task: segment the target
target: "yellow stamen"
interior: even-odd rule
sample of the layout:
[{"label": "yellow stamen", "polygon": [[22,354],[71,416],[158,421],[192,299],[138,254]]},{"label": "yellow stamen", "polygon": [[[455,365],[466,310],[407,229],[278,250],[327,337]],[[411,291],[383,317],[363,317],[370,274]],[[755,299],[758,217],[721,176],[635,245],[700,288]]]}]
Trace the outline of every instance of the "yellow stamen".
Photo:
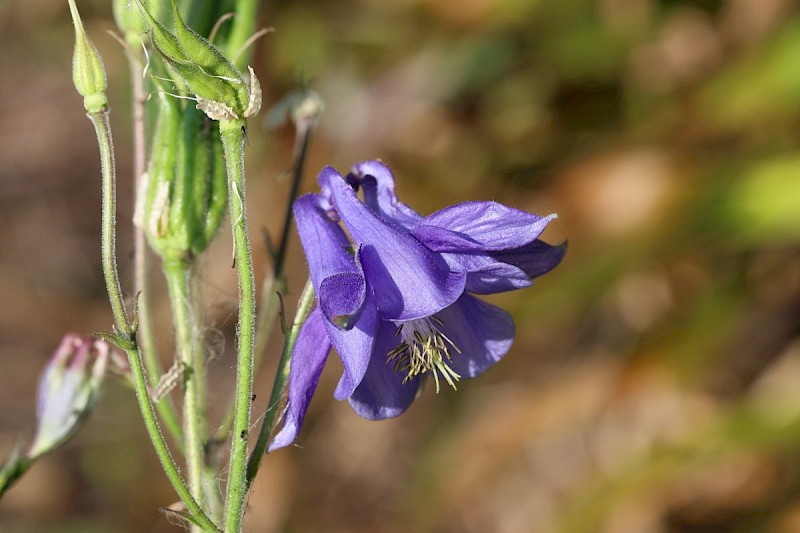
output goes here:
[{"label": "yellow stamen", "polygon": [[393,363],[394,372],[402,371],[408,374],[403,380],[404,384],[416,376],[424,374],[430,371],[433,376],[437,394],[440,389],[440,377],[444,379],[450,386],[456,389],[456,382],[462,377],[449,366],[452,359],[451,349],[457,354],[462,353],[459,349],[440,329],[444,324],[436,316],[426,318],[408,321],[399,324],[395,336],[401,338],[401,343],[387,354],[387,363]]}]

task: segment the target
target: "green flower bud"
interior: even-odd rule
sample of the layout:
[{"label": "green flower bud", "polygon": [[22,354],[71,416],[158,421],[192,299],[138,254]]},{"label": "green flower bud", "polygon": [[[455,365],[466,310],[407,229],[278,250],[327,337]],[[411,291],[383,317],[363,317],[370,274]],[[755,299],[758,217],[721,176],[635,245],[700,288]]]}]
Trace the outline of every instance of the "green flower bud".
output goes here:
[{"label": "green flower bud", "polygon": [[139,14],[133,7],[130,0],[113,0],[112,8],[115,21],[118,27],[123,33],[126,41],[129,45],[138,44],[133,40],[138,38],[138,36],[146,31],[147,27]]},{"label": "green flower bud", "polygon": [[27,455],[30,459],[34,459],[62,445],[77,431],[96,403],[105,375],[105,371],[110,352],[110,346],[104,341],[92,338],[85,338],[75,334],[67,334],[40,376],[37,406],[37,428],[36,435]]},{"label": "green flower bud", "polygon": [[205,250],[215,236],[224,216],[227,205],[227,191],[224,158],[217,126],[196,110],[182,106],[176,99],[162,93],[159,98],[159,115],[155,131],[150,164],[146,178],[146,184],[142,191],[144,196],[138,203],[136,222],[145,232],[152,248],[165,260],[180,260],[194,256]]},{"label": "green flower bud", "polygon": [[100,55],[86,33],[81,20],[74,0],[69,0],[69,6],[76,34],[76,40],[73,58],[73,78],[76,89],[84,98],[84,107],[90,114],[106,109],[108,104],[106,95],[107,83],[106,75]]},{"label": "green flower bud", "polygon": [[151,38],[155,47],[163,57],[173,72],[186,83],[191,93],[195,95],[198,109],[214,120],[236,120],[254,115],[260,110],[261,90],[253,72],[250,68],[248,81],[219,50],[204,38],[186,26],[174,0],[171,1],[175,32],[171,32],[148,11],[141,0],[136,0],[137,5],[150,27]]}]

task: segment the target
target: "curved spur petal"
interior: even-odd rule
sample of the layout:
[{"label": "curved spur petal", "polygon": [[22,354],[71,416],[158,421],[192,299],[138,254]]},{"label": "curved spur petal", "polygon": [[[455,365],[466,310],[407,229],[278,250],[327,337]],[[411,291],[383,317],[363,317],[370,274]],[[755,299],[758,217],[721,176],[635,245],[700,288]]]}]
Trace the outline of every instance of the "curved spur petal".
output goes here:
[{"label": "curved spur petal", "polygon": [[464,202],[438,211],[427,217],[412,231],[413,235],[432,250],[442,252],[463,252],[496,251],[519,247],[529,243],[538,237],[557,215],[551,215],[544,217],[511,208],[495,202]]},{"label": "curved spur petal", "polygon": [[364,203],[374,212],[395,223],[409,230],[418,224],[422,217],[410,207],[398,200],[394,191],[394,179],[391,170],[381,162],[372,160],[359,163],[353,166],[350,174],[364,190]]},{"label": "curved spur petal", "polygon": [[309,404],[317,386],[323,368],[330,350],[331,344],[323,324],[324,320],[319,310],[315,309],[310,315],[300,331],[292,356],[288,384],[288,396],[283,427],[275,436],[269,446],[269,452],[289,445],[294,442],[299,432],[305,417]]},{"label": "curved spur petal", "polygon": [[349,398],[350,405],[359,416],[372,420],[377,420],[396,417],[403,413],[413,402],[418,392],[421,379],[417,377],[404,384],[403,380],[406,375],[403,371],[395,372],[393,363],[387,362],[388,353],[397,346],[398,341],[395,335],[396,327],[393,323],[384,321],[379,326],[374,353],[364,378]]},{"label": "curved spur petal", "polygon": [[351,327],[358,317],[366,296],[366,281],[350,250],[352,249],[350,242],[338,223],[331,220],[321,204],[322,200],[319,195],[307,194],[296,200],[293,208],[298,230],[308,263],[310,273],[321,311],[329,321],[343,328]]},{"label": "curved spur petal", "polygon": [[408,320],[431,315],[453,303],[463,291],[467,274],[463,272],[452,272],[444,259],[424,246],[407,232],[377,216],[360,201],[351,187],[334,171],[329,171],[325,177],[337,210],[355,242],[361,246],[359,253],[360,263],[382,317],[394,320]]},{"label": "curved spur petal", "polygon": [[463,254],[443,253],[442,255],[453,270],[462,270],[468,273],[465,288],[466,292],[481,294],[491,294],[529,287],[532,283],[528,274],[517,266],[499,261],[489,253]]},{"label": "curved spur petal", "polygon": [[557,266],[563,259],[567,250],[567,241],[557,245],[551,245],[538,239],[522,247],[493,254],[497,260],[517,267],[525,272],[531,279],[542,275],[548,272]]},{"label": "curved spur petal", "polygon": [[344,366],[344,372],[333,395],[338,401],[349,397],[362,380],[369,366],[379,322],[378,311],[373,301],[372,295],[368,293],[366,302],[357,320],[350,329],[344,330],[325,320],[326,330]]},{"label": "curved spur petal", "polygon": [[454,353],[449,366],[464,379],[476,377],[500,360],[509,350],[513,342],[515,331],[513,320],[507,312],[466,293],[452,306],[436,315],[443,323],[440,329],[462,353]]}]

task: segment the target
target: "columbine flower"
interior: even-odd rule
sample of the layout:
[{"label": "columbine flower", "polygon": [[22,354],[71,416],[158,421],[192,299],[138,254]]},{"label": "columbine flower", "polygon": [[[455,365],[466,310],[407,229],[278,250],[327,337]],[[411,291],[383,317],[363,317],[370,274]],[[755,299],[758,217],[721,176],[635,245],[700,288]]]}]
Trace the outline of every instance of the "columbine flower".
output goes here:
[{"label": "columbine flower", "polygon": [[98,339],[81,337],[76,334],[67,334],[40,376],[37,404],[37,429],[35,438],[27,455],[33,459],[51,451],[67,441],[78,429],[96,402],[103,380],[110,350],[106,342]]},{"label": "columbine flower", "polygon": [[[504,356],[513,342],[514,324],[508,313],[473,296],[530,287],[532,279],[554,268],[562,259],[567,246],[550,246],[537,238],[556,215],[541,217],[491,202],[465,202],[424,217],[396,199],[392,172],[380,162],[372,161],[357,164],[345,179],[329,166],[318,175],[322,193],[302,195],[293,206],[318,305],[303,326],[293,353],[289,379],[289,394],[284,425],[271,444],[271,450],[286,446],[295,440],[331,347],[336,348],[345,369],[334,394],[338,400],[348,399],[355,412],[368,420],[396,417],[409,407],[426,377],[433,378],[437,392],[443,382],[455,388],[459,380],[478,376]],[[363,189],[363,202],[355,193]]]}]

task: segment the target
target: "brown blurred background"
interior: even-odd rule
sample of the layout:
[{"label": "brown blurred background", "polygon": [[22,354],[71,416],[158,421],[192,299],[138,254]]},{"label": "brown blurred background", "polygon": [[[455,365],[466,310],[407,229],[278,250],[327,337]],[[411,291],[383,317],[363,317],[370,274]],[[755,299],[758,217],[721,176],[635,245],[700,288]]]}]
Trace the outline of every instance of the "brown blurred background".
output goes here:
[{"label": "brown blurred background", "polygon": [[[259,41],[253,65],[263,83],[266,107],[307,83],[320,93],[327,107],[311,152],[304,189],[313,190],[315,172],[328,163],[345,172],[354,161],[380,157],[395,170],[400,197],[424,214],[466,199],[494,199],[524,210],[562,215],[545,236],[553,242],[570,239],[565,263],[530,289],[490,299],[515,314],[519,337],[507,358],[481,378],[437,395],[429,388],[404,417],[367,423],[331,396],[341,370],[331,357],[297,446],[267,457],[250,499],[248,531],[520,532],[524,531],[687,532],[800,531],[800,58],[800,9],[791,0],[395,0],[265,2],[260,22],[277,30]],[[33,434],[36,376],[65,331],[92,333],[111,324],[99,262],[99,167],[94,134],[71,83],[72,32],[65,0],[5,1],[0,4],[0,459]],[[158,510],[176,500],[150,449],[131,392],[111,380],[100,405],[75,440],[42,461],[0,502],[0,531],[93,532],[178,531]],[[81,0],[83,18],[107,65],[120,177],[119,240],[121,272],[130,288],[130,131],[128,73],[123,51],[105,31],[115,27],[106,0]],[[253,123],[248,156],[250,225],[257,243],[260,227],[276,235],[286,196],[293,134],[288,127],[274,131]],[[236,289],[225,228],[201,268],[214,358],[209,362],[214,405],[222,405],[231,384]],[[172,358],[168,304],[162,290],[155,303],[162,359]],[[292,288],[286,302],[293,305],[306,274],[298,243],[292,243]],[[278,344],[273,345],[259,377],[257,407],[263,412]],[[269,267],[263,246],[256,246],[258,277]]]}]

